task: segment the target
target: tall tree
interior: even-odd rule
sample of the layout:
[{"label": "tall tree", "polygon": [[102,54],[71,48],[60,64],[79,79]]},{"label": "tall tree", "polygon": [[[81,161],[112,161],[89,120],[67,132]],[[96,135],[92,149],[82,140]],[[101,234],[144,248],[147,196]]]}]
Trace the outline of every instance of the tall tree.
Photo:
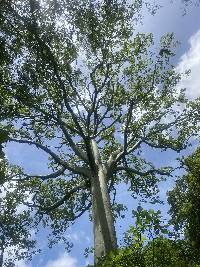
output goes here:
[{"label": "tall tree", "polygon": [[[1,126],[7,137],[5,141],[14,143],[27,144],[49,155],[49,168],[51,172],[47,175],[29,175],[22,171],[12,179],[21,190],[29,191],[33,200],[25,203],[30,207],[35,207],[40,220],[52,227],[54,236],[58,235],[92,206],[92,217],[94,228],[94,237],[95,259],[100,257],[117,248],[117,243],[110,197],[115,193],[115,185],[125,182],[134,195],[139,194],[156,199],[155,195],[158,191],[157,182],[165,176],[170,174],[172,169],[166,166],[158,169],[140,153],[147,147],[160,150],[171,149],[178,152],[185,148],[191,135],[192,122],[196,120],[198,110],[197,103],[190,103],[184,96],[184,90],[178,90],[176,86],[181,77],[170,62],[176,43],[172,34],[164,36],[157,47],[153,46],[153,34],[136,33],[133,28],[139,17],[142,1],[87,1],[47,1],[28,0],[24,1],[2,1],[1,21],[1,48],[5,57],[0,67],[2,73],[0,118],[3,122]],[[150,11],[155,12],[155,5]]]},{"label": "tall tree", "polygon": [[175,187],[169,193],[168,199],[170,206],[170,213],[172,216],[172,222],[176,230],[181,232],[185,234],[185,238],[191,245],[194,251],[194,258],[198,258],[200,261],[200,216],[199,212],[200,206],[200,183],[199,179],[200,175],[200,147],[190,156],[184,160],[184,166],[187,172],[186,174],[178,178],[176,182]]}]

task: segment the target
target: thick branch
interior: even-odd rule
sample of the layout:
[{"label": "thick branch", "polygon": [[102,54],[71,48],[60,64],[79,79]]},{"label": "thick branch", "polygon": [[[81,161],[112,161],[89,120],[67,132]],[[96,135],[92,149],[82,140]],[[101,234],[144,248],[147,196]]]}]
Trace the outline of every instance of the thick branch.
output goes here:
[{"label": "thick branch", "polygon": [[128,134],[128,130],[129,126],[132,116],[133,105],[133,101],[131,101],[130,104],[127,115],[127,118],[124,131],[124,151],[126,151],[128,143],[127,144]]},{"label": "thick branch", "polygon": [[12,179],[12,181],[23,181],[28,180],[33,178],[37,178],[42,180],[43,181],[50,179],[56,178],[63,174],[64,174],[64,173],[66,169],[64,166],[63,168],[62,168],[59,170],[53,173],[46,175],[32,175],[24,174],[25,178],[16,179]]},{"label": "thick branch", "polygon": [[10,137],[8,141],[12,141],[14,142],[27,144],[31,145],[35,145],[38,149],[39,148],[47,153],[53,158],[55,162],[61,165],[68,170],[74,173],[83,175],[87,177],[90,177],[90,173],[88,169],[84,167],[81,167],[76,165],[72,165],[63,160],[56,154],[48,148],[48,147],[41,144],[37,142],[30,140],[26,140],[11,138]]},{"label": "thick branch", "polygon": [[87,185],[85,183],[84,185],[80,185],[75,187],[66,193],[64,197],[59,200],[52,205],[47,207],[42,208],[46,214],[47,213],[48,213],[59,207],[63,204],[64,204],[64,202],[68,200],[73,194],[82,189],[87,189]]},{"label": "thick branch", "polygon": [[99,88],[98,89],[95,81],[95,77],[94,76],[96,71],[99,67],[103,67],[103,62],[101,62],[101,63],[97,65],[91,73],[90,75],[92,82],[93,85],[95,90],[94,89],[94,94],[92,107],[89,113],[88,114],[88,121],[90,120],[90,116],[91,116],[93,112],[96,113],[98,107],[96,105],[97,97],[99,92],[103,89],[106,84],[108,78],[109,72],[109,65],[111,64],[106,64],[106,73],[104,79],[104,80]]},{"label": "thick branch", "polygon": [[63,124],[64,123],[60,120],[59,119],[60,124],[60,128],[61,128],[70,146],[76,155],[82,159],[85,163],[88,163],[88,159],[86,153],[77,146],[72,139],[70,135],[67,131],[67,130]]},{"label": "thick branch", "polygon": [[115,151],[112,153],[111,154],[108,160],[105,165],[106,169],[107,170],[105,170],[108,177],[109,177],[112,172],[112,170],[115,164],[116,164],[116,160],[117,156],[121,154],[122,152],[123,154],[123,148],[118,149],[120,150]]},{"label": "thick branch", "polygon": [[[114,159],[112,160],[116,163],[115,164],[118,162],[127,155],[128,155],[134,151],[138,148],[139,148],[142,143],[144,140],[145,139],[141,139],[132,146],[131,145],[128,149],[128,146],[125,150],[124,147],[120,149],[121,150],[115,152],[115,156],[113,156],[115,157],[111,156],[110,161],[112,157]],[[129,145],[132,142],[128,142]]]}]

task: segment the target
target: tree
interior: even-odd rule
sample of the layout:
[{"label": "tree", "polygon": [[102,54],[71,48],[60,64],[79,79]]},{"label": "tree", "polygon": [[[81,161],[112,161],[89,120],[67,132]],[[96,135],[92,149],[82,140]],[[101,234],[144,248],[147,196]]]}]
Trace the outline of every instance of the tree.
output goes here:
[{"label": "tree", "polygon": [[197,267],[200,265],[194,265],[193,260],[187,250],[187,243],[182,240],[177,241],[162,237],[158,237],[153,241],[148,240],[141,249],[139,255],[138,251],[138,247],[136,241],[130,246],[121,248],[116,251],[111,253],[103,260],[99,263],[98,267],[121,267],[125,266],[129,267],[133,266],[134,267],[171,267],[175,266],[180,267],[186,266],[184,267],[192,266]]},{"label": "tree", "polygon": [[[125,181],[134,196],[139,194],[157,200],[155,196],[158,191],[157,181],[171,174],[172,168],[165,166],[157,168],[140,153],[147,147],[164,151],[170,149],[179,152],[187,146],[189,138],[196,129],[191,125],[198,115],[198,102],[191,103],[184,97],[184,90],[178,91],[176,86],[181,77],[170,62],[176,43],[172,34],[168,34],[162,38],[157,48],[153,46],[153,34],[136,33],[134,29],[135,21],[139,19],[139,12],[142,7],[142,1],[134,1],[130,4],[123,1],[44,1],[29,0],[25,1],[2,1],[1,22],[1,48],[6,56],[1,65],[2,76],[0,117],[3,122],[0,127],[7,132],[6,142],[10,142],[30,145],[49,155],[49,168],[52,172],[47,175],[28,175],[23,170],[12,181],[16,182],[16,190],[28,191],[33,199],[25,204],[38,210],[36,214],[45,225],[50,225],[56,238],[73,222],[91,207],[94,230],[94,238],[95,260],[117,248],[117,243],[111,202],[110,197],[115,194],[115,186]],[[151,10],[156,11],[154,6]]]},{"label": "tree", "polygon": [[162,237],[158,237],[152,243],[152,241],[148,243],[144,250],[145,260],[146,266],[159,267],[157,266],[167,267],[171,267],[175,266],[179,267],[186,266],[195,266],[193,263],[191,256],[188,251],[187,244],[184,240],[174,240]]},{"label": "tree", "polygon": [[176,267],[191,266],[198,267],[198,265],[193,264],[190,260],[190,255],[187,254],[187,247],[183,246],[185,245],[183,241],[176,241],[161,237],[157,237],[154,241],[150,241],[144,245],[141,250],[141,255],[138,255],[138,250],[136,244],[134,243],[129,247],[122,248],[115,252],[110,254],[103,262],[97,266],[102,267],[121,267],[125,266],[129,267],[133,266],[134,267],[161,267],[159,266],[165,267],[169,267],[178,266]]},{"label": "tree", "polygon": [[198,148],[195,152],[184,160],[183,165],[187,173],[181,177],[178,178],[174,187],[168,194],[169,194],[168,200],[170,205],[170,213],[172,217],[172,223],[177,231],[184,233],[186,239],[191,245],[194,251],[194,258],[200,259],[200,232],[199,234],[200,226],[200,216],[199,212],[200,206],[200,183],[199,179],[200,175],[200,149]]},{"label": "tree", "polygon": [[143,209],[141,206],[138,206],[137,211],[133,211],[133,216],[135,219],[135,225],[130,226],[129,230],[125,233],[124,240],[124,246],[115,251],[110,253],[99,261],[97,267],[121,267],[125,266],[130,267],[132,266],[137,267],[171,267],[175,266],[180,267],[185,266],[192,266],[197,267],[200,265],[196,265],[193,255],[191,253],[190,247],[187,241],[182,239],[175,238],[176,234],[170,231],[171,226],[169,225],[163,224],[164,222],[160,211],[148,210]]},{"label": "tree", "polygon": [[[9,166],[7,161],[4,157],[4,153],[1,151],[0,166],[0,267],[10,267],[15,266],[14,262],[17,260],[26,259],[31,259],[32,255],[37,251],[35,248],[36,243],[33,239],[30,233],[30,226],[33,225],[33,219],[30,210],[26,209],[22,209],[21,203],[28,197],[25,193],[20,192],[16,192],[14,183],[9,181],[11,177],[16,175],[18,168],[15,166]],[[2,140],[2,134],[1,137]]]}]

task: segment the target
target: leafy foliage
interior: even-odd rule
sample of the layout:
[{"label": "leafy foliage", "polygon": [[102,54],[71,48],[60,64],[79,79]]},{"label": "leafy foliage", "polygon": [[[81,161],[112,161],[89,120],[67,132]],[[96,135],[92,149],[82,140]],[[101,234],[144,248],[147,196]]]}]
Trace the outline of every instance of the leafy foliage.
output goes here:
[{"label": "leafy foliage", "polygon": [[162,237],[158,237],[152,241],[150,241],[143,247],[139,249],[136,243],[134,243],[129,247],[122,248],[117,251],[113,252],[99,263],[98,267],[121,267],[125,266],[129,267],[133,266],[134,267],[161,267],[159,266],[166,267],[171,267],[175,266],[180,267],[185,266],[189,267],[190,266],[199,267],[194,263],[192,263],[191,259],[191,255],[187,252],[187,248],[184,243],[185,242],[179,241],[175,241]]},{"label": "leafy foliage", "polygon": [[[106,192],[115,195],[117,184],[126,183],[134,197],[140,195],[144,198],[149,198],[155,202],[159,200],[155,196],[158,192],[158,182],[171,174],[172,170],[169,165],[158,168],[141,153],[146,147],[163,151],[170,149],[178,152],[187,147],[191,136],[198,131],[199,111],[199,101],[191,102],[184,96],[184,90],[178,90],[177,85],[181,77],[171,62],[177,43],[173,35],[169,33],[162,37],[159,44],[155,47],[153,34],[136,33],[134,27],[140,16],[140,12],[143,3],[154,13],[156,7],[139,0],[133,1],[79,1],[39,1],[35,0],[17,1],[2,1],[2,9],[0,17],[1,29],[1,48],[4,57],[1,63],[2,83],[0,87],[0,111],[1,127],[7,135],[0,135],[3,142],[25,144],[35,147],[49,156],[48,165],[50,173],[46,176],[35,173],[30,175],[20,168],[20,172],[10,179],[15,183],[16,192],[27,192],[32,197],[25,201],[26,206],[37,209],[35,221],[42,221],[44,226],[51,226],[55,240],[49,244],[59,241],[67,227],[92,206],[92,181],[99,177],[99,171],[105,176]],[[113,202],[113,209],[125,208]],[[94,155],[92,143],[96,145],[98,153]]]},{"label": "leafy foliage", "polygon": [[125,233],[124,240],[124,246],[115,251],[112,252],[108,255],[100,260],[97,265],[99,267],[121,267],[125,266],[129,267],[133,266],[134,267],[171,267],[175,266],[180,267],[184,266],[191,267],[198,267],[198,262],[193,253],[190,243],[186,240],[177,238],[177,236],[170,230],[171,226],[168,224],[165,225],[160,211],[148,210],[143,209],[141,206],[138,206],[137,211],[132,212],[135,219],[135,225],[130,227],[128,231]]},{"label": "leafy foliage", "polygon": [[[33,237],[34,230],[33,225],[33,216],[30,209],[23,205],[24,201],[30,196],[25,193],[19,192],[16,191],[14,182],[9,182],[10,177],[16,174],[17,168],[14,166],[9,166],[5,159],[0,161],[0,169],[1,167],[0,178],[1,183],[0,192],[0,266],[6,267],[10,267],[15,266],[15,262],[22,259],[31,259],[34,253],[39,252],[35,248],[36,242]],[[30,231],[32,225],[32,236]]]},{"label": "leafy foliage", "polygon": [[164,224],[164,220],[162,219],[161,212],[160,210],[156,211],[152,209],[148,210],[144,209],[140,206],[138,206],[136,211],[133,211],[133,217],[135,220],[135,226],[131,226],[129,230],[125,233],[125,238],[124,238],[126,246],[132,246],[130,245],[136,242],[141,245],[141,248],[143,246],[144,242],[148,239],[154,239],[160,236],[161,235],[165,235],[169,234],[168,225]]},{"label": "leafy foliage", "polygon": [[177,179],[175,186],[173,190],[169,192],[168,200],[170,205],[170,213],[172,216],[172,222],[177,230],[185,234],[186,239],[188,239],[194,249],[194,257],[200,257],[200,235],[199,231],[200,227],[200,216],[199,212],[200,208],[200,184],[199,180],[200,174],[200,149],[198,148],[193,154],[185,159],[183,165],[188,173]]},{"label": "leafy foliage", "polygon": [[184,266],[189,267],[198,267],[199,261],[194,255],[194,252],[189,241],[185,239],[179,239],[175,232],[172,232],[170,224],[165,224],[160,211],[148,210],[143,209],[140,205],[137,209],[138,210],[133,212],[133,218],[135,218],[135,222],[124,235],[124,245],[118,249],[112,252],[107,256],[100,259],[96,267],[121,267],[125,266],[129,267],[133,266],[134,267],[171,267],[175,266],[180,267]]}]

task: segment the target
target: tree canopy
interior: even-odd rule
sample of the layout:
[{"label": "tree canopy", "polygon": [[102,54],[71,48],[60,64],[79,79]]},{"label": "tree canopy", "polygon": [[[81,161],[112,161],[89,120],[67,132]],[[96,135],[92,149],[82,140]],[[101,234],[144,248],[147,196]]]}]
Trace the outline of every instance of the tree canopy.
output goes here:
[{"label": "tree canopy", "polygon": [[[143,2],[139,1],[73,1],[46,1],[29,0],[25,1],[3,1],[0,19],[1,30],[0,41],[3,58],[0,65],[2,78],[0,100],[1,107],[0,114],[1,123],[0,137],[1,143],[16,143],[29,145],[48,155],[49,175],[38,174],[36,168],[34,174],[27,174],[20,166],[16,171],[15,176],[6,180],[14,183],[16,192],[27,192],[31,198],[25,198],[18,202],[36,210],[35,218],[51,228],[56,241],[60,239],[66,228],[91,207],[94,226],[94,240],[95,254],[97,258],[106,254],[118,246],[114,227],[113,210],[115,205],[116,184],[126,183],[133,196],[140,195],[151,198],[152,201],[157,202],[158,182],[171,174],[172,169],[169,165],[158,168],[142,154],[146,147],[163,151],[169,149],[179,152],[186,147],[191,137],[198,129],[196,122],[199,120],[199,101],[191,102],[184,96],[184,90],[176,87],[182,76],[171,63],[171,59],[175,53],[176,43],[173,34],[169,33],[162,37],[159,44],[155,45],[153,35],[135,32],[134,25],[138,21]],[[146,3],[148,9],[154,13],[156,6]],[[109,201],[113,195],[113,204]]]},{"label": "tree canopy", "polygon": [[0,223],[0,267],[4,266],[9,267],[15,266],[14,262],[25,258],[31,259],[33,254],[37,251],[35,247],[36,243],[33,237],[34,232],[31,233],[30,228],[33,223],[33,217],[30,210],[24,208],[20,203],[23,203],[24,199],[27,198],[27,194],[21,191],[17,193],[15,189],[15,182],[11,182],[5,181],[15,175],[16,166],[10,166],[5,158],[3,153],[1,153],[0,162]]},{"label": "tree canopy", "polygon": [[200,206],[200,184],[199,180],[200,172],[200,149],[198,148],[191,156],[187,157],[184,161],[184,166],[186,170],[186,174],[178,178],[176,182],[175,187],[169,193],[168,199],[170,206],[170,213],[172,217],[172,223],[177,231],[184,234],[186,239],[191,245],[194,251],[194,257],[200,259],[200,236],[199,232],[200,224],[200,216],[199,212]]}]

